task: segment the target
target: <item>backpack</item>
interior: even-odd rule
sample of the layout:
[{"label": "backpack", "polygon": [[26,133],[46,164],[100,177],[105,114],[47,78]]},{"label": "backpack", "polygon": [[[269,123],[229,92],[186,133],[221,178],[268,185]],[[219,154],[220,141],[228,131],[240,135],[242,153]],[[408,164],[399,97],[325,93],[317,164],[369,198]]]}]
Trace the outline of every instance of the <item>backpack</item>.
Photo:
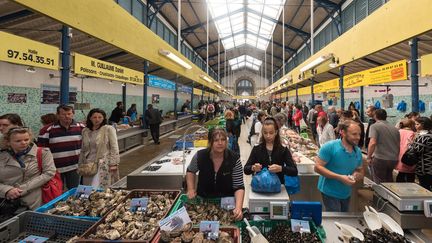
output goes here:
[{"label": "backpack", "polygon": [[281,112],[281,108],[280,107],[276,107],[276,109],[278,113]]},{"label": "backpack", "polygon": [[250,128],[249,136],[251,136],[255,135],[255,125],[257,121],[257,119],[258,118],[254,117],[252,123],[251,130]]}]

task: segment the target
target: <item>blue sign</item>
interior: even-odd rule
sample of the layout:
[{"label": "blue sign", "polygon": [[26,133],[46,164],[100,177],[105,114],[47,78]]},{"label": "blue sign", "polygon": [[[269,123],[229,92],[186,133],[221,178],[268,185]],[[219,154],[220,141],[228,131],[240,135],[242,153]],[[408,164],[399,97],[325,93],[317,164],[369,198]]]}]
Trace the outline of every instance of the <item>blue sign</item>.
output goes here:
[{"label": "blue sign", "polygon": [[192,87],[189,87],[184,85],[178,84],[178,91],[181,92],[187,93],[191,94],[192,92]]},{"label": "blue sign", "polygon": [[167,80],[157,76],[151,75],[149,75],[149,86],[158,88],[170,90],[174,91],[175,89],[175,83],[171,81]]}]

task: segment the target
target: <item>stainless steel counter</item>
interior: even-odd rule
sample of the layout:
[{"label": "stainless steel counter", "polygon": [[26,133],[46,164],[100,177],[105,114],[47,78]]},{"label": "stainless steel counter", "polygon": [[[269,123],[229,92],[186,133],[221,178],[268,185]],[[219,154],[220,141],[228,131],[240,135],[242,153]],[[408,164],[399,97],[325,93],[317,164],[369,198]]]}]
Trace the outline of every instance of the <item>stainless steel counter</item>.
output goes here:
[{"label": "stainless steel counter", "polygon": [[120,152],[123,152],[131,148],[145,143],[146,142],[149,135],[149,130],[145,129],[143,129],[140,127],[134,127],[125,130],[121,130],[117,131],[117,137],[119,149]]}]

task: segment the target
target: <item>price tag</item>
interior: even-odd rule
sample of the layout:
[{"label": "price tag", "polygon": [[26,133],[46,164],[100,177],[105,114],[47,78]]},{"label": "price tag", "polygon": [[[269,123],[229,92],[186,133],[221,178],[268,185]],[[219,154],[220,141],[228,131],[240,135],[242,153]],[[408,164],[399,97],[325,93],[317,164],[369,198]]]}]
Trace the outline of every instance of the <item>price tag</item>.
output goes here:
[{"label": "price tag", "polygon": [[59,70],[59,48],[35,41],[8,33],[0,31],[0,60],[8,62],[31,66],[40,67],[55,70]]},{"label": "price tag", "polygon": [[310,233],[310,226],[308,221],[302,220],[291,219],[291,227],[293,232],[308,233]]},{"label": "price tag", "polygon": [[144,197],[142,198],[132,198],[131,202],[130,209],[131,212],[135,212],[139,211],[141,212],[145,211],[148,204],[148,197]]},{"label": "price tag", "polygon": [[18,242],[21,243],[40,243],[48,241],[48,238],[44,237],[37,236],[31,235],[29,236],[24,239]]},{"label": "price tag", "polygon": [[93,187],[91,186],[79,185],[76,191],[75,196],[76,197],[82,199],[88,199],[90,195],[93,191]]},{"label": "price tag", "polygon": [[191,222],[191,220],[189,216],[185,207],[183,206],[174,213],[166,218],[160,221],[159,222],[160,229],[168,232],[181,229],[183,226]]},{"label": "price tag", "polygon": [[219,221],[201,221],[200,224],[200,232],[203,232],[207,239],[213,240],[217,240],[218,239],[220,223]]},{"label": "price tag", "polygon": [[233,210],[235,207],[235,198],[233,197],[222,197],[221,200],[221,205],[220,203],[221,208],[228,210]]}]

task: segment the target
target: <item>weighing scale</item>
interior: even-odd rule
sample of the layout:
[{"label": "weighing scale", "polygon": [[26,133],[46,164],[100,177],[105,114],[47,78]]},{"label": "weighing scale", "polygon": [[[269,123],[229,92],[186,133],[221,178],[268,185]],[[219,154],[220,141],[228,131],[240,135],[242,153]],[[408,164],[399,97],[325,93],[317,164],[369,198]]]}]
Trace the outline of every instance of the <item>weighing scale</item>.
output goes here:
[{"label": "weighing scale", "polygon": [[277,193],[258,193],[254,192],[249,188],[249,207],[250,213],[255,214],[271,214],[271,219],[288,219],[289,207],[289,196],[284,186],[281,186],[281,192]]},{"label": "weighing scale", "polygon": [[396,222],[400,224],[403,229],[407,229],[432,228],[432,217],[431,213],[432,209],[432,192],[415,183],[383,183],[379,185],[373,185],[374,193],[373,203],[375,208],[391,216]]}]

